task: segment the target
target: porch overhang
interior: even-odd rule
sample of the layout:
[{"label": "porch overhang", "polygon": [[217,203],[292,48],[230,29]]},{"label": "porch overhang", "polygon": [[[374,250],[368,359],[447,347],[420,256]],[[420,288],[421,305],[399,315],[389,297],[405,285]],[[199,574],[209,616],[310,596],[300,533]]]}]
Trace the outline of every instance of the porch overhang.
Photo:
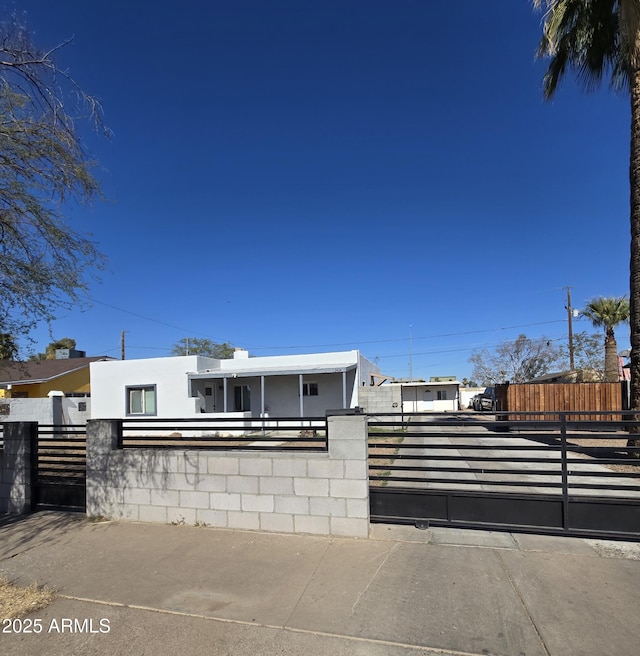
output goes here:
[{"label": "porch overhang", "polygon": [[251,368],[228,370],[219,370],[217,369],[191,373],[188,374],[188,380],[194,380],[203,379],[207,380],[214,379],[235,378],[264,377],[294,375],[309,375],[320,374],[343,373],[357,369],[357,363],[346,365],[326,365],[298,367],[287,367],[267,369],[249,369]]}]

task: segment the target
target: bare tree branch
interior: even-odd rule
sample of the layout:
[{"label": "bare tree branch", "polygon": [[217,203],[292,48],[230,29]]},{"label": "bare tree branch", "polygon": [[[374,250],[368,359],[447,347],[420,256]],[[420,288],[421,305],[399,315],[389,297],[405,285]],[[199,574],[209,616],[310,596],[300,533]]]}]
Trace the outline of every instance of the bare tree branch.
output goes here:
[{"label": "bare tree branch", "polygon": [[[0,254],[0,332],[24,338],[36,324],[53,320],[57,311],[78,303],[87,285],[86,274],[101,269],[105,259],[87,236],[71,229],[64,217],[68,201],[84,204],[101,197],[100,186],[93,174],[95,163],[87,154],[75,128],[75,119],[89,119],[101,134],[110,134],[103,121],[102,108],[98,100],[84,92],[69,72],[58,67],[53,56],[70,43],[70,38],[47,50],[37,49],[23,22],[14,14],[0,24]],[[84,111],[76,116],[68,110],[72,98]]]}]

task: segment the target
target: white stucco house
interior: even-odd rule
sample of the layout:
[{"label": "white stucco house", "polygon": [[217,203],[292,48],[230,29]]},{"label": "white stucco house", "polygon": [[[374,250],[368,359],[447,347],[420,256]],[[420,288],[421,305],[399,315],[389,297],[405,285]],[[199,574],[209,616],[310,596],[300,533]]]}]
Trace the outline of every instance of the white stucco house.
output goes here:
[{"label": "white stucco house", "polygon": [[400,387],[403,412],[437,412],[458,411],[460,407],[460,395],[459,390],[461,383],[454,378],[432,378],[429,382],[423,381],[393,382],[391,385]]},{"label": "white stucco house", "polygon": [[206,416],[232,418],[324,416],[326,410],[351,408],[359,405],[359,388],[373,384],[373,375],[380,373],[378,368],[356,350],[340,352],[278,356],[250,357],[246,350],[237,349],[233,359],[222,360],[193,355],[145,359],[97,362],[91,364],[92,419],[157,417],[162,418],[202,418]]}]

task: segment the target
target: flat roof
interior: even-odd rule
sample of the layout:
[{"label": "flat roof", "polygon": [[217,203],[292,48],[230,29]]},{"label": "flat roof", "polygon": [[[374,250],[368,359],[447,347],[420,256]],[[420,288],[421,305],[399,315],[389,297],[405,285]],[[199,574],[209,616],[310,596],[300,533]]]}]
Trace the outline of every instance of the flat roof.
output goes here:
[{"label": "flat roof", "polygon": [[405,387],[422,387],[445,386],[460,386],[462,382],[455,380],[457,381],[442,381],[432,382],[427,381],[409,382],[393,381],[389,384]]},{"label": "flat roof", "polygon": [[335,373],[340,373],[356,369],[357,364],[346,364],[326,365],[320,364],[315,366],[311,365],[272,367],[267,369],[247,368],[236,368],[232,370],[221,370],[217,369],[195,372],[187,374],[189,379],[211,379],[256,377],[267,376],[292,375],[305,375]]}]

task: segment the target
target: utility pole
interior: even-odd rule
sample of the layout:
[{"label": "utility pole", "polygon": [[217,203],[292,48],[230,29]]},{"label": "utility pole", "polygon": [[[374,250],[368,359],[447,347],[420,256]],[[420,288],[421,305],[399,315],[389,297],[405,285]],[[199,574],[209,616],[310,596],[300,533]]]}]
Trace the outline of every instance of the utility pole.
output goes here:
[{"label": "utility pole", "polygon": [[574,355],[573,334],[572,325],[573,311],[571,303],[571,287],[567,286],[566,288],[567,292],[567,303],[566,307],[568,315],[568,342],[569,348],[570,370],[573,371],[575,367],[574,364]]},{"label": "utility pole", "polygon": [[409,375],[410,380],[413,380],[413,374],[412,353],[412,327],[413,326],[409,325],[409,357],[410,377]]},{"label": "utility pole", "polygon": [[121,333],[121,360],[125,360],[125,332],[127,331],[122,330]]}]

